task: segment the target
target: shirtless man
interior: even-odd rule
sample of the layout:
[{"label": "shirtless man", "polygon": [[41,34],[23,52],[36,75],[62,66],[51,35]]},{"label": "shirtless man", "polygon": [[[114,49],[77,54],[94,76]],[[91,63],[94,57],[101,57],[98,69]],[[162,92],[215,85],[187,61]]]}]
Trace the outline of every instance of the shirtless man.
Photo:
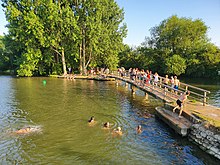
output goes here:
[{"label": "shirtless man", "polygon": [[114,129],[112,133],[114,134],[112,135],[120,135],[121,136],[123,134],[121,128],[122,127],[117,127],[117,129]]},{"label": "shirtless man", "polygon": [[142,131],[141,125],[138,125],[136,129],[137,134],[138,133],[141,133]]},{"label": "shirtless man", "polygon": [[174,88],[176,92],[177,95],[177,92],[180,85],[180,82],[178,78],[177,80],[177,76],[174,76]]},{"label": "shirtless man", "polygon": [[110,124],[111,123],[108,122],[104,123],[103,128],[105,129],[109,129],[110,128]]},{"label": "shirtless man", "polygon": [[27,126],[29,127],[25,127],[15,131],[14,133],[18,134],[22,134],[35,133],[40,133],[41,131],[41,127],[39,126]]},{"label": "shirtless man", "polygon": [[167,86],[169,82],[169,80],[168,75],[165,75],[165,77],[163,81],[164,85],[166,85]]},{"label": "shirtless man", "polygon": [[25,134],[31,132],[31,127],[28,127],[20,129],[14,132],[17,134]]},{"label": "shirtless man", "polygon": [[185,91],[187,92],[181,95],[180,96],[178,100],[176,101],[177,105],[173,110],[174,113],[175,111],[179,106],[180,110],[179,116],[180,118],[183,110],[183,104],[187,99],[187,98],[190,94],[190,92],[189,91]]}]

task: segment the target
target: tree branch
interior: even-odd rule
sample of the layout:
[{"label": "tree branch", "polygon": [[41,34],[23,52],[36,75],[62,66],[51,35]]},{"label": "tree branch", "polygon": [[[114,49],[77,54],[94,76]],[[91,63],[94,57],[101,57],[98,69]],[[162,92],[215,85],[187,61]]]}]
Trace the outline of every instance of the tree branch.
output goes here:
[{"label": "tree branch", "polygon": [[54,48],[52,47],[54,46],[51,47],[52,49],[53,50],[61,56],[62,56],[62,54]]}]

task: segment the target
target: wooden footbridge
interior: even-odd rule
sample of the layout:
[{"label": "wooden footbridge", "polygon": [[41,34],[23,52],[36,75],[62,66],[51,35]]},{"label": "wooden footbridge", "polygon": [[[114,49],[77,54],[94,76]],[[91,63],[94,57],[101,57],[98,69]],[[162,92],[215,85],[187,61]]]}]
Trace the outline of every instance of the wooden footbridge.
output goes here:
[{"label": "wooden footbridge", "polygon": [[[202,121],[208,121],[212,125],[216,127],[220,127],[220,108],[212,106],[207,103],[208,97],[207,95],[211,92],[210,91],[200,88],[187,84],[181,82],[178,90],[174,90],[171,86],[163,84],[164,77],[159,76],[159,82],[156,84],[152,83],[146,83],[142,80],[131,80],[127,73],[126,76],[121,77],[119,74],[115,73],[116,74],[106,75],[105,76],[116,79],[116,83],[119,83],[119,81],[122,81],[129,85],[132,93],[134,94],[137,89],[144,91],[147,99],[149,94],[150,95],[162,100],[166,103],[164,107],[156,107],[156,115],[166,123],[178,133],[183,136],[187,135],[188,130],[192,124]],[[182,93],[188,90],[191,93],[187,101],[184,106],[184,110],[182,116],[185,118],[179,119],[177,114],[171,111],[174,106],[176,106],[176,101]]]}]

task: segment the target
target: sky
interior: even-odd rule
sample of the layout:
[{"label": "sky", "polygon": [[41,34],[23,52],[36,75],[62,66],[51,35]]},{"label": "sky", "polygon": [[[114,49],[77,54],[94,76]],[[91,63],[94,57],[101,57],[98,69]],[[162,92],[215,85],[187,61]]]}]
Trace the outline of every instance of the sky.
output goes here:
[{"label": "sky", "polygon": [[124,7],[125,16],[124,22],[127,24],[128,32],[127,36],[124,40],[124,44],[125,43],[131,46],[139,46],[145,39],[145,37],[150,37],[150,28],[157,26],[164,20],[172,16],[172,15],[176,15],[180,17],[192,18],[193,20],[197,19],[201,19],[209,29],[208,30],[208,38],[210,38],[212,43],[220,47],[220,0],[116,0],[120,7]]},{"label": "sky", "polygon": [[[128,31],[127,36],[124,40],[124,43],[133,46],[139,46],[145,39],[145,37],[150,37],[150,28],[154,27],[160,24],[164,20],[172,16],[172,15],[176,15],[180,17],[192,18],[193,20],[197,19],[201,19],[205,24],[205,25],[209,27],[208,32],[208,38],[210,38],[211,42],[220,47],[220,0],[116,0],[119,6],[124,9],[125,15],[124,23],[126,23]],[[3,35],[3,33],[7,33],[7,29],[4,27],[7,23],[2,7],[0,7],[0,35]]]}]

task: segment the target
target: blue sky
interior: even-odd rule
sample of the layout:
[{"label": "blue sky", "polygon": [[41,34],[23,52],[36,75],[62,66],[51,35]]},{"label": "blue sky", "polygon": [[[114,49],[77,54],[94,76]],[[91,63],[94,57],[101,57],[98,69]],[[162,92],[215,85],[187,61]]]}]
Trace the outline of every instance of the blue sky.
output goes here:
[{"label": "blue sky", "polygon": [[[208,36],[211,40],[211,42],[220,47],[220,0],[116,0],[120,7],[124,7],[125,17],[124,21],[127,25],[128,31],[127,37],[126,37],[123,42],[131,46],[138,46],[143,42],[145,37],[150,36],[149,29],[155,26],[159,25],[160,22],[168,18],[173,15],[177,15],[179,17],[185,17],[195,19],[201,19],[209,28],[208,32]],[[7,33],[7,29],[4,27],[7,23],[3,12],[0,6],[0,35],[3,35],[3,33]]]},{"label": "blue sky", "polygon": [[127,24],[128,32],[127,38],[124,39],[124,43],[126,43],[131,46],[137,46],[144,41],[145,37],[150,35],[149,29],[160,24],[163,20],[168,18],[173,15],[177,15],[179,17],[185,17],[195,19],[202,19],[205,25],[209,27],[208,32],[208,36],[211,40],[211,42],[220,47],[220,0],[115,0],[118,2],[119,6],[124,8],[125,16],[124,22]]}]

